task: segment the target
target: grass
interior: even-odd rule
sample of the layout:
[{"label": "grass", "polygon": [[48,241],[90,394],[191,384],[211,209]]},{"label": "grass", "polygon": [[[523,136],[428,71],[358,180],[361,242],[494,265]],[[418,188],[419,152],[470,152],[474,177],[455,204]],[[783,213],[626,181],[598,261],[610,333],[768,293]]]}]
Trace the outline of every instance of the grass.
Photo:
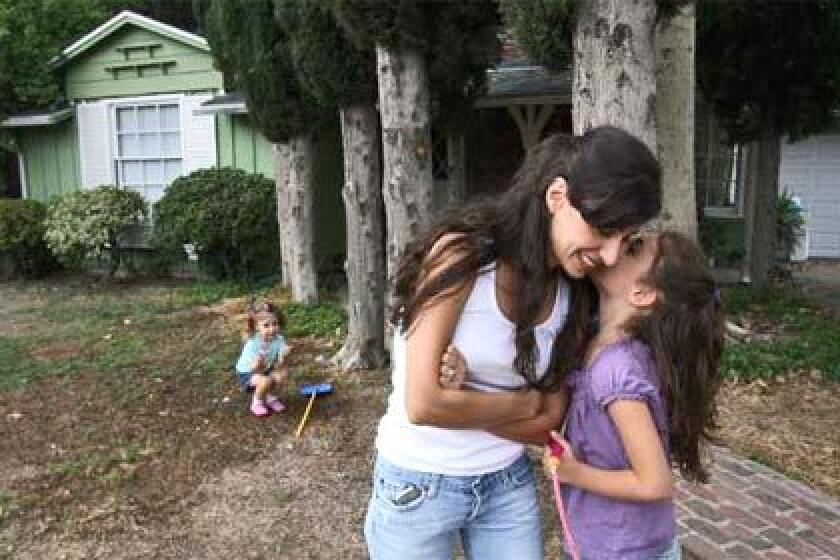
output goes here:
[{"label": "grass", "polygon": [[0,489],[0,526],[2,526],[2,522],[7,515],[18,507],[18,501],[15,494]]},{"label": "grass", "polygon": [[767,452],[758,449],[754,449],[747,454],[747,458],[756,463],[768,468],[779,472],[792,479],[807,483],[807,478],[797,471],[786,467],[783,463],[773,459]]},{"label": "grass", "polygon": [[[276,287],[266,283],[251,285],[228,282],[169,285],[75,285],[55,282],[36,284],[17,294],[37,302],[26,309],[18,308],[15,317],[27,322],[30,328],[20,329],[13,335],[0,334],[0,390],[18,388],[37,378],[48,376],[67,376],[86,371],[104,374],[143,374],[160,377],[185,373],[197,375],[228,370],[234,362],[241,342],[235,334],[204,328],[203,318],[181,317],[172,314],[201,305],[209,305],[231,297],[268,297]],[[310,336],[338,338],[346,322],[344,311],[335,303],[311,305],[289,303],[282,306],[287,319],[286,337]]]},{"label": "grass", "polygon": [[761,290],[738,286],[727,289],[724,294],[725,303],[731,316],[751,316],[774,335],[768,340],[728,343],[722,361],[723,370],[729,375],[750,378],[770,377],[795,371],[818,372],[829,379],[840,380],[840,323],[803,297],[790,290],[767,289]]}]

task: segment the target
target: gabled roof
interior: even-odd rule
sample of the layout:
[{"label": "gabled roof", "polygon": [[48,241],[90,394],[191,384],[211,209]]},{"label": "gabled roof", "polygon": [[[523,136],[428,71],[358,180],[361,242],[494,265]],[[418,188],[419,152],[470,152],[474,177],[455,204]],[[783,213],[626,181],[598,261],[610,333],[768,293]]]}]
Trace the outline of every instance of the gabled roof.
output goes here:
[{"label": "gabled roof", "polygon": [[149,31],[189,45],[204,51],[210,51],[207,41],[202,37],[136,13],[125,10],[82,37],[64,49],[60,55],[52,59],[50,63],[55,66],[61,66],[89,49],[105,38],[109,36],[126,25],[133,25]]}]

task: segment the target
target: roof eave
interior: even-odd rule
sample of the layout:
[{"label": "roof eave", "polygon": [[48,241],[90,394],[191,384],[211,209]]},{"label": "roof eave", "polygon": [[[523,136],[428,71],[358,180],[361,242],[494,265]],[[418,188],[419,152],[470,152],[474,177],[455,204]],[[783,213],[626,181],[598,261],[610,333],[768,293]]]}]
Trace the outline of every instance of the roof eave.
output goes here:
[{"label": "roof eave", "polygon": [[192,46],[209,53],[210,49],[206,40],[202,37],[130,11],[124,10],[62,50],[60,54],[52,58],[48,63],[54,68],[60,67],[85,51],[101,40],[110,35],[126,24],[133,24],[147,30],[170,38]]},{"label": "roof eave", "polygon": [[235,103],[228,103],[206,106],[200,106],[193,111],[193,115],[204,115],[227,114],[248,114],[247,105],[243,102],[237,102]]},{"label": "roof eave", "polygon": [[0,122],[0,128],[16,128],[53,125],[73,117],[74,111],[74,107],[70,107],[51,113],[32,115],[12,115]]}]

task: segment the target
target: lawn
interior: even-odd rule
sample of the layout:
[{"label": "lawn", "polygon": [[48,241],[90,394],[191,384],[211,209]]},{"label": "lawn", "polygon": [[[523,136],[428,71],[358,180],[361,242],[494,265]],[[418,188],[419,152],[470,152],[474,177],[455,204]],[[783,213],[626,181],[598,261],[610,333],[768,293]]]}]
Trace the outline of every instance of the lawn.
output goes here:
[{"label": "lawn", "polygon": [[725,352],[722,367],[727,376],[750,379],[775,377],[779,375],[804,373],[818,377],[840,380],[840,325],[830,313],[794,291],[773,289],[759,290],[739,286],[727,289],[724,294],[727,310],[732,318],[750,332],[742,341],[730,341]]}]

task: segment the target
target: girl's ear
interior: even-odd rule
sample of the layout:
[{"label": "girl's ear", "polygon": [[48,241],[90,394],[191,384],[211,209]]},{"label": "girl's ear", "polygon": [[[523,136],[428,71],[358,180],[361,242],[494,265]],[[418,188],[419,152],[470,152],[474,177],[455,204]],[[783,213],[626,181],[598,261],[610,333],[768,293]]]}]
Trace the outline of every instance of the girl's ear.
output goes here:
[{"label": "girl's ear", "polygon": [[546,203],[549,213],[552,215],[563,206],[568,203],[568,186],[566,180],[562,177],[556,177],[546,190]]},{"label": "girl's ear", "polygon": [[631,305],[640,308],[647,308],[653,306],[656,302],[659,295],[656,289],[644,284],[635,284],[628,294],[628,300]]}]

